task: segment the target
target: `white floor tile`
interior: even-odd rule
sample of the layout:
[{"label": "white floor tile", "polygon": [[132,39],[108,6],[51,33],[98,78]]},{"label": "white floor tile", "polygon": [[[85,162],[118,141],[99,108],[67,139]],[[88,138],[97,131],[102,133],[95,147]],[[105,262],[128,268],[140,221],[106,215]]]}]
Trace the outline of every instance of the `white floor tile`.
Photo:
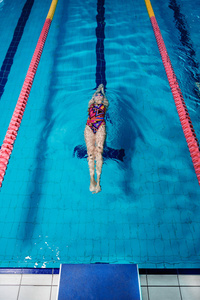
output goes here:
[{"label": "white floor tile", "polygon": [[148,286],[178,286],[178,279],[177,275],[147,275],[147,278]]},{"label": "white floor tile", "polygon": [[52,283],[52,275],[46,274],[34,274],[36,275],[30,274],[23,274],[22,276],[22,280],[21,285],[51,285]]},{"label": "white floor tile", "polygon": [[[149,287],[149,299],[152,300],[181,300],[180,292],[178,287]],[[190,300],[189,298],[188,300]]]},{"label": "white floor tile", "polygon": [[51,295],[51,299],[49,300],[57,300],[58,288],[57,286],[53,286],[52,289]]},{"label": "white floor tile", "polygon": [[143,287],[145,286],[141,287],[142,296],[142,300],[149,300],[148,295],[147,287]]},{"label": "white floor tile", "polygon": [[181,287],[181,291],[182,297],[183,300],[199,300],[200,298],[200,287]]},{"label": "white floor tile", "polygon": [[21,280],[21,276],[23,275],[20,274],[0,274],[0,285],[19,285]]},{"label": "white floor tile", "polygon": [[142,275],[138,276],[140,277],[140,286],[147,286],[147,284],[146,275]]},{"label": "white floor tile", "polygon": [[0,300],[17,300],[19,288],[19,286],[0,286]]},{"label": "white floor tile", "polygon": [[53,285],[54,285],[58,286],[59,282],[59,274],[54,274],[53,277]]},{"label": "white floor tile", "polygon": [[19,296],[18,300],[48,300],[50,299],[51,287],[49,286],[21,286],[20,289]]},{"label": "white floor tile", "polygon": [[[181,286],[185,285],[200,286],[200,275],[179,275],[179,281]],[[200,297],[199,298],[200,300]]]}]

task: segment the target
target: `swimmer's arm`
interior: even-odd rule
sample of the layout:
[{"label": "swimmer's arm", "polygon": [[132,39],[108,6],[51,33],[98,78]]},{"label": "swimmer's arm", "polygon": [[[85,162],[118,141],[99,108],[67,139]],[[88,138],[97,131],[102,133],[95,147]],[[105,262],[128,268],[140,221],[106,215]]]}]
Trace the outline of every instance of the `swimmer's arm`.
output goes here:
[{"label": "swimmer's arm", "polygon": [[94,102],[93,96],[92,99],[89,101],[88,106],[88,110],[90,107]]}]

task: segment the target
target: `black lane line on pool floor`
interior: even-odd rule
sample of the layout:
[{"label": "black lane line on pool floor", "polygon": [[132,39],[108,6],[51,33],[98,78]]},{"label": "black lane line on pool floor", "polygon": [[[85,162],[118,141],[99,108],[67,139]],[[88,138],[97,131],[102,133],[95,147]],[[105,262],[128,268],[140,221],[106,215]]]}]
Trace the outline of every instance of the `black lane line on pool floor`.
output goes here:
[{"label": "black lane line on pool floor", "polygon": [[96,69],[96,89],[100,84],[104,84],[104,89],[106,89],[106,83],[107,85],[106,78],[106,72],[105,74],[106,67],[106,63],[104,53],[104,49],[105,29],[105,10],[104,6],[105,0],[98,0],[97,3],[97,13],[96,18],[97,22],[96,33],[97,40],[96,47],[96,58],[97,62]]},{"label": "black lane line on pool floor", "polygon": [[0,71],[0,100],[2,96],[3,95],[6,83],[7,83],[9,74],[11,70],[11,68],[13,64],[14,57],[18,48],[18,46],[22,37],[26,23],[29,17],[34,1],[35,0],[27,0],[22,10],[22,12],[14,32],[12,40],[8,49]]},{"label": "black lane line on pool floor", "polygon": [[[96,67],[96,88],[101,84],[105,85],[104,86],[104,90],[106,90],[106,83],[107,85],[106,76],[106,63],[104,53],[105,28],[105,7],[104,9],[105,0],[98,0],[97,3],[97,13],[96,18],[97,22],[96,33],[97,40],[96,47],[96,58],[97,62]],[[110,159],[114,160],[118,162],[124,160],[125,153],[125,149],[114,149],[110,147],[107,146],[106,141],[105,143],[103,152],[103,156],[104,160],[109,159]],[[73,153],[73,157],[76,157],[75,156],[80,159],[87,158],[87,150],[85,144],[83,145],[79,145],[75,147]],[[106,116],[106,120],[110,120],[109,114],[107,112]]]},{"label": "black lane line on pool floor", "polygon": [[200,78],[199,67],[199,63],[196,58],[196,53],[193,47],[193,45],[192,41],[190,37],[190,34],[187,28],[189,28],[188,27],[185,16],[181,13],[181,10],[180,5],[178,5],[176,0],[170,0],[168,7],[173,10],[174,14],[175,25],[178,30],[180,33],[180,41],[184,48],[187,55],[187,60],[188,64],[192,67],[192,71],[188,69],[190,71],[190,75],[196,84],[197,86],[199,83],[199,87],[194,88],[194,91],[197,96],[200,97]]}]

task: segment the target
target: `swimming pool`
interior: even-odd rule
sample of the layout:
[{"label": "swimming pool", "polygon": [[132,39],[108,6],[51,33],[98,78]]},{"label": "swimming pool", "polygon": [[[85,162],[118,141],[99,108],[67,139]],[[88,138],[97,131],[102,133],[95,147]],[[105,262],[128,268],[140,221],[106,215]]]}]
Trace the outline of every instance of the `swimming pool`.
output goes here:
[{"label": "swimming pool", "polygon": [[[89,191],[89,173],[86,159],[74,156],[74,149],[80,145],[84,145],[84,129],[87,117],[87,106],[96,84],[96,27],[97,3],[93,1],[70,1],[59,0],[18,135],[1,190],[0,199],[0,267],[59,267],[60,263],[91,263],[98,262],[121,263],[135,263],[144,268],[154,267],[163,268],[199,267],[199,241],[198,232],[200,203],[200,190],[162,63],[144,1],[105,1],[105,29],[104,52],[106,64],[107,97],[110,103],[107,124],[107,146],[113,149],[124,149],[125,155],[124,160],[106,159],[102,170],[102,192],[93,196]],[[152,5],[194,126],[198,139],[200,139],[199,114],[199,97],[195,82],[199,77],[200,51],[198,47],[198,41],[200,17],[200,5],[197,0],[191,5],[189,1],[170,0],[157,2],[152,0]],[[50,5],[51,1],[18,1],[9,0],[0,2],[1,34],[0,64],[2,65],[24,6],[27,2],[31,13],[27,19],[0,102],[0,145],[3,140],[21,89],[30,62]]]}]

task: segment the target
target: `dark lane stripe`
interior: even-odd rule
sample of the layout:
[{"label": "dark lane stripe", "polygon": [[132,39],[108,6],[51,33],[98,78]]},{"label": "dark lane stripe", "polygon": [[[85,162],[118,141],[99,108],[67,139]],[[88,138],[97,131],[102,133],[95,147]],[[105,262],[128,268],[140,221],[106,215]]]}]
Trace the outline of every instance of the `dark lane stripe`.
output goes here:
[{"label": "dark lane stripe", "polygon": [[105,10],[104,5],[105,1],[103,0],[98,0],[97,3],[97,14],[96,18],[97,22],[96,33],[97,40],[96,49],[96,57],[97,61],[96,70],[96,87],[100,86],[99,85],[99,84],[103,84],[105,89],[106,89],[106,76],[105,72],[106,68],[106,64],[104,54],[104,47],[105,31],[104,33],[105,27]]},{"label": "dark lane stripe", "polygon": [[[96,88],[101,84],[105,85],[104,86],[105,91],[106,89],[106,63],[104,55],[104,47],[105,31],[104,33],[105,27],[105,10],[104,6],[105,0],[98,0],[97,3],[97,14],[96,18],[97,22],[96,33],[97,40],[96,47],[96,57],[97,61],[96,70]],[[103,152],[103,156],[104,160],[108,159],[112,159],[116,161],[123,161],[125,154],[125,153],[124,149],[114,149],[107,146],[105,141],[105,144]],[[87,150],[85,146],[86,145],[79,145],[74,148],[73,157],[77,156],[78,159],[87,158]],[[108,113],[107,111],[107,115],[108,117]]]},{"label": "dark lane stripe", "polygon": [[[176,26],[180,33],[180,41],[184,47],[185,50],[187,54],[187,63],[193,68],[190,72],[191,77],[196,83],[200,82],[199,65],[199,63],[196,58],[196,54],[194,48],[193,50],[193,45],[190,36],[190,34],[188,30],[188,26],[185,17],[181,12],[180,5],[177,4],[176,0],[170,0],[169,4],[169,8],[173,10],[174,12],[175,26]],[[198,97],[200,96],[199,91],[200,90],[195,89],[195,91]]]},{"label": "dark lane stripe", "polygon": [[0,100],[4,92],[5,86],[8,80],[8,78],[11,68],[13,64],[14,57],[16,53],[18,46],[23,34],[24,28],[29,17],[34,1],[35,0],[27,0],[22,10],[22,12],[14,32],[12,41],[11,42],[7,52],[0,71]]}]

